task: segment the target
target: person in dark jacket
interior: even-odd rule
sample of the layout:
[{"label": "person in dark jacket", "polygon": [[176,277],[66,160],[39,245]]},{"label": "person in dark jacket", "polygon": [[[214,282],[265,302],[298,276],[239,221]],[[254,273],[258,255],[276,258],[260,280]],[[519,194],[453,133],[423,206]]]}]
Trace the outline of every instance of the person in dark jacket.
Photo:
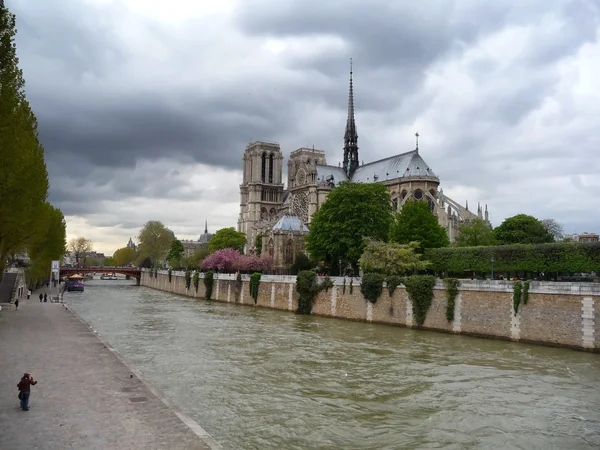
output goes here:
[{"label": "person in dark jacket", "polygon": [[32,375],[26,371],[17,386],[20,392],[19,394],[21,410],[25,411],[29,410],[28,404],[30,393],[30,386],[37,384]]},{"label": "person in dark jacket", "polygon": [[39,299],[41,303],[43,300],[43,296],[41,292],[39,295]]},{"label": "person in dark jacket", "polygon": [[46,301],[47,303],[47,293],[44,293],[43,299],[45,303]]},{"label": "person in dark jacket", "polygon": [[15,304],[15,308],[18,312],[19,301],[18,298],[16,298],[14,304]]}]

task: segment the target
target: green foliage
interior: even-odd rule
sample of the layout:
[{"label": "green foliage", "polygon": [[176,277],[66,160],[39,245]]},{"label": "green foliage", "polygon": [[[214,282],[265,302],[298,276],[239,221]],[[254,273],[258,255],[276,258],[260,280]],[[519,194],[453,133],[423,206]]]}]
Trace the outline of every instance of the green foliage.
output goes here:
[{"label": "green foliage", "polygon": [[195,251],[192,255],[188,257],[184,257],[179,260],[178,264],[181,268],[188,269],[192,269],[197,270],[200,266],[201,261],[209,255],[208,248],[204,247],[195,250]]},{"label": "green foliage", "polygon": [[118,266],[124,266],[133,262],[136,257],[136,253],[134,249],[126,247],[115,250],[113,256],[114,264]]},{"label": "green foliage", "polygon": [[521,301],[522,297],[522,285],[521,281],[515,281],[513,285],[513,306],[515,314],[515,316],[518,312],[519,305]]},{"label": "green foliage", "polygon": [[444,283],[446,288],[447,296],[446,317],[448,321],[454,321],[454,316],[455,302],[456,298],[459,293],[459,289],[458,288],[460,283],[458,279],[454,278],[445,278]]},{"label": "green foliage", "polygon": [[363,271],[380,273],[388,277],[394,275],[403,275],[407,273],[411,273],[417,270],[426,270],[431,264],[427,261],[423,261],[421,254],[415,253],[419,246],[419,242],[412,242],[408,244],[387,243],[370,239],[366,239],[365,248],[361,257],[359,263]]},{"label": "green foliage", "polygon": [[170,267],[168,270],[168,280],[170,284],[172,280],[172,270]]},{"label": "green foliage", "polygon": [[150,258],[154,266],[157,267],[160,262],[165,259],[174,239],[173,232],[166,227],[159,221],[148,221],[141,229],[138,237],[139,245],[139,259]]},{"label": "green foliage", "polygon": [[344,276],[343,283],[342,293],[344,296],[346,289],[346,279]]},{"label": "green foliage", "polygon": [[259,233],[256,238],[255,244],[256,254],[256,255],[260,256],[262,253],[262,240],[263,236],[262,233]]},{"label": "green foliage", "polygon": [[185,282],[186,290],[189,290],[191,283],[191,273],[188,269],[185,273]]},{"label": "green foliage", "polygon": [[156,279],[158,275],[158,271],[156,268],[154,271],[154,275],[155,279]]},{"label": "green foliage", "polygon": [[455,242],[455,246],[460,247],[487,246],[495,245],[497,242],[492,227],[485,220],[479,219],[474,219],[463,224],[459,229],[460,233]]},{"label": "green foliage", "polygon": [[243,285],[242,276],[240,272],[238,272],[236,279],[234,291],[236,302],[239,300]]},{"label": "green foliage", "polygon": [[531,216],[523,214],[520,214],[504,220],[501,225],[494,230],[494,234],[497,240],[501,245],[518,244],[541,244],[554,242],[554,237],[548,230],[541,221]]},{"label": "green foliage", "polygon": [[353,278],[351,278],[349,284],[349,293],[352,294],[353,292]]},{"label": "green foliage", "polygon": [[257,272],[255,272],[250,276],[249,291],[251,296],[254,300],[254,304],[257,304],[257,300],[259,292],[259,288],[261,277],[261,273]]},{"label": "green foliage", "polygon": [[325,290],[334,285],[328,277],[319,285],[315,271],[309,270],[306,271],[302,271],[298,273],[296,283],[296,291],[299,293],[297,313],[300,314],[311,314],[314,298],[321,290]]},{"label": "green foliage", "polygon": [[383,284],[384,278],[382,274],[376,273],[365,273],[362,278],[362,281],[360,289],[365,299],[371,302],[371,303],[375,303],[381,294],[383,289]]},{"label": "green foliage", "polygon": [[303,254],[304,253],[300,253],[296,256],[294,264],[291,267],[291,274],[294,275],[298,274],[301,271],[308,270],[312,269],[313,266],[307,255]]},{"label": "green foliage", "polygon": [[569,273],[582,272],[595,272],[600,271],[600,243],[596,242],[588,243],[578,243],[562,242],[550,244],[452,248],[436,249],[428,249],[425,253],[425,258],[431,262],[434,270],[446,271],[456,273],[467,271],[476,271],[487,272],[491,271],[491,256],[494,255],[494,270],[498,272],[509,271],[538,272],[565,272]]},{"label": "green foliage", "polygon": [[195,272],[193,276],[193,283],[195,290],[196,294],[197,293],[199,285],[199,273],[197,272]]},{"label": "green foliage", "polygon": [[115,262],[113,257],[106,257],[104,260],[104,266],[110,267],[118,265]]},{"label": "green foliage", "polygon": [[[24,87],[25,83],[17,55],[15,38],[16,32],[16,18],[0,1],[0,239],[0,281],[2,278],[6,262],[10,256],[39,245],[49,232],[48,223],[55,220],[46,201],[49,186],[47,170],[44,159],[44,150],[38,138],[37,120],[26,98]],[[40,254],[34,271],[41,270],[47,256]],[[50,270],[45,266],[46,277]],[[64,246],[63,241],[58,242]]]},{"label": "green foliage", "polygon": [[321,208],[313,215],[310,230],[306,238],[306,248],[313,259],[337,265],[339,260],[356,266],[364,248],[364,238],[368,237],[379,240],[386,240],[388,236],[393,217],[390,196],[386,187],[381,184],[374,184],[343,182],[332,191]]},{"label": "green foliage", "polygon": [[404,244],[409,244],[413,242],[418,242],[420,250],[431,248],[447,247],[450,243],[445,229],[439,225],[438,220],[433,214],[426,202],[413,200],[408,200],[402,207],[400,213],[396,214],[394,223],[391,228],[390,235],[390,240],[397,243]]},{"label": "green foliage", "polygon": [[209,271],[204,274],[203,282],[205,286],[205,296],[206,300],[211,300],[214,278],[214,271]]},{"label": "green foliage", "polygon": [[523,282],[523,303],[525,306],[528,302],[528,299],[530,282],[528,280]]},{"label": "green foliage", "polygon": [[231,227],[218,230],[209,242],[208,248],[210,253],[214,253],[215,251],[227,248],[231,248],[237,250],[241,253],[246,243],[246,238],[245,234],[237,231],[232,227]]},{"label": "green foliage", "polygon": [[177,260],[181,259],[182,256],[184,252],[184,247],[181,241],[177,239],[173,239],[166,259],[169,261]]},{"label": "green foliage", "polygon": [[422,326],[425,320],[427,312],[432,303],[433,295],[433,286],[434,288],[436,278],[434,276],[426,275],[412,275],[414,276],[405,277],[403,281],[412,303],[414,317],[417,325]]},{"label": "green foliage", "polygon": [[387,277],[386,281],[389,294],[390,297],[392,297],[393,293],[398,286],[403,283],[403,277],[401,277],[397,275],[394,275]]}]

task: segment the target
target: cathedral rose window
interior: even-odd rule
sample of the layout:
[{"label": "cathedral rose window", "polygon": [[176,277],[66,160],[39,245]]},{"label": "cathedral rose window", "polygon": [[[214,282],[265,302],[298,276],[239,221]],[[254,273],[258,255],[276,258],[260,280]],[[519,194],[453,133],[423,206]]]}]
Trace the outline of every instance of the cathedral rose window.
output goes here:
[{"label": "cathedral rose window", "polygon": [[414,196],[415,199],[419,200],[423,198],[423,192],[419,189],[415,191]]}]

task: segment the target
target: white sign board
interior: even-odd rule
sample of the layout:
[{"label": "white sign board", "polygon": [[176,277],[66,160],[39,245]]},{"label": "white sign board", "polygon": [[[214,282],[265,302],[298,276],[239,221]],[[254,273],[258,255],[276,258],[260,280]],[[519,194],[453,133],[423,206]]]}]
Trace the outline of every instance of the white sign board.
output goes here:
[{"label": "white sign board", "polygon": [[59,272],[60,268],[60,262],[58,261],[52,261],[52,272]]}]

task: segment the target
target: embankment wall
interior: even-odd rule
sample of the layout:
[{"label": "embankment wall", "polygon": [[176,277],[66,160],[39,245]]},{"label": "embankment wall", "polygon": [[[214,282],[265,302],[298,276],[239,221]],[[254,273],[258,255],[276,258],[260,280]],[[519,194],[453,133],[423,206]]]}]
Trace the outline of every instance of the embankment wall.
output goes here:
[{"label": "embankment wall", "polygon": [[[454,321],[446,320],[447,295],[443,282],[438,280],[434,289],[434,297],[423,326],[419,328],[484,337],[526,342],[600,352],[600,283],[582,283],[530,282],[528,304],[521,304],[516,315],[513,308],[513,281],[488,281],[462,280],[455,300]],[[390,297],[386,288],[375,304],[366,301],[360,291],[360,278],[354,278],[350,289],[350,278],[339,278],[332,278],[334,285],[331,289],[319,293],[315,298],[312,314],[327,317],[417,328],[413,318],[412,304],[404,286],[399,286]],[[212,300],[231,303],[291,311],[296,311],[298,294],[295,290],[295,276],[262,275],[256,306],[249,292],[249,276],[243,275],[241,285],[233,274],[215,274]],[[160,290],[195,298],[205,298],[205,286],[201,277],[196,291],[192,282],[187,290],[184,272],[173,272],[170,283],[167,271],[152,272],[143,271],[141,285]]]}]

